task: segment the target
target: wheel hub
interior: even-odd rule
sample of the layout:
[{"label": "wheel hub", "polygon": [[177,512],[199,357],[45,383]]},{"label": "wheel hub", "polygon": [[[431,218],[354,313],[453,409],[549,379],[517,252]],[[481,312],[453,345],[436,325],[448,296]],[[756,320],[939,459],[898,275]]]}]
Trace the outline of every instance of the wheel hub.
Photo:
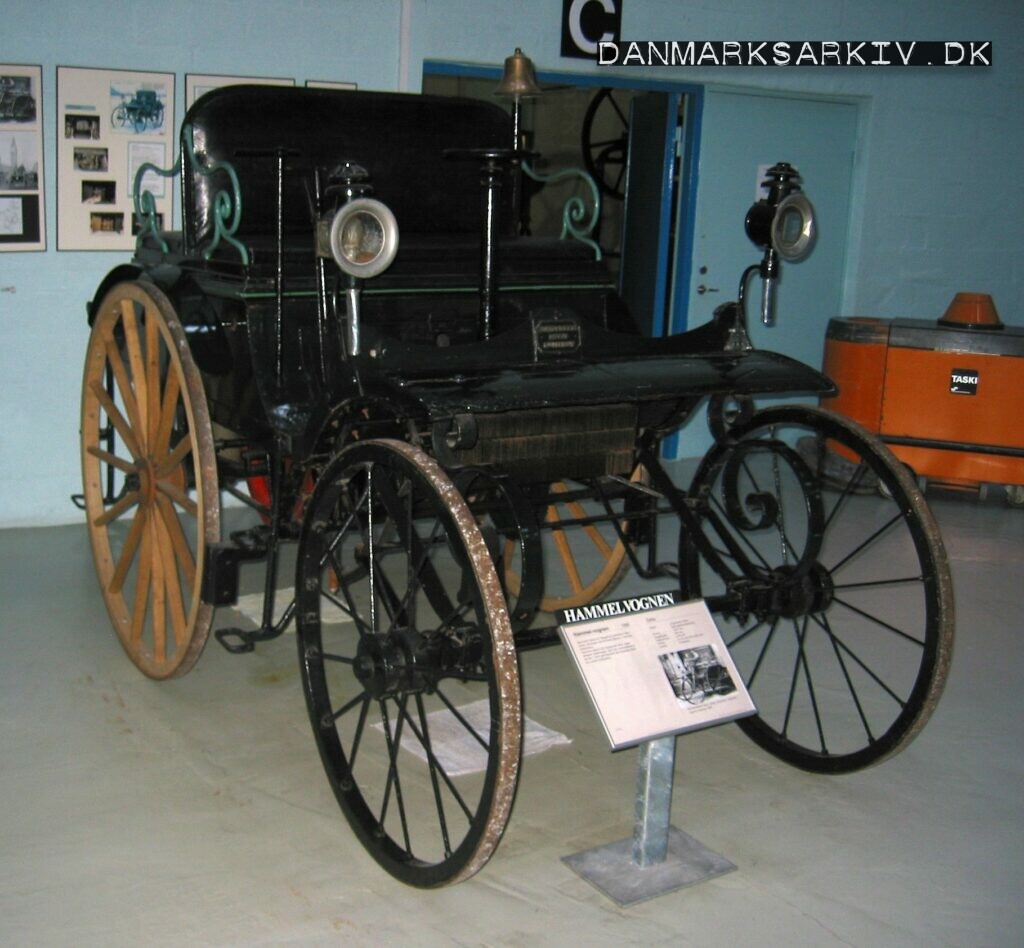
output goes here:
[{"label": "wheel hub", "polygon": [[425,690],[426,685],[421,650],[422,636],[418,633],[408,630],[398,630],[391,633],[364,636],[360,641],[353,664],[355,676],[369,695],[376,699]]},{"label": "wheel hub", "polygon": [[771,588],[771,612],[786,618],[798,618],[809,614],[827,611],[832,601],[834,589],[830,573],[820,562],[816,562],[808,571],[798,575],[791,567],[775,570],[775,580]]},{"label": "wheel hub", "polygon": [[156,475],[155,466],[151,458],[146,458],[137,465],[140,494],[144,503],[150,506],[155,500],[157,479]]},{"label": "wheel hub", "polygon": [[155,502],[158,489],[159,482],[164,482],[184,492],[186,488],[186,479],[183,465],[179,464],[171,472],[161,473],[155,459],[151,456],[147,456],[136,463],[134,475],[129,476],[135,480],[132,489],[137,489],[144,504],[151,505]]}]

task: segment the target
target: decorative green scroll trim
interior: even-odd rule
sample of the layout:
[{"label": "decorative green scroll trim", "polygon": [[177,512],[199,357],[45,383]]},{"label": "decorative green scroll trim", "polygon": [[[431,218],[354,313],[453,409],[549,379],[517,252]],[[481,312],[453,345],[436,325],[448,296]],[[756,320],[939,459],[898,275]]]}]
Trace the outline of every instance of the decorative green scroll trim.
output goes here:
[{"label": "decorative green scroll trim", "polygon": [[155,198],[150,191],[142,189],[142,179],[146,173],[153,172],[163,177],[175,177],[182,171],[182,155],[186,156],[193,171],[205,177],[210,177],[218,171],[224,171],[228,176],[231,186],[231,195],[222,189],[216,193],[213,203],[213,217],[214,235],[212,240],[203,252],[204,259],[210,260],[222,239],[236,248],[244,266],[249,266],[250,260],[248,248],[234,237],[241,222],[241,198],[239,181],[233,166],[227,161],[219,161],[206,168],[195,151],[192,125],[188,124],[182,126],[183,151],[171,169],[161,169],[151,163],[144,163],[138,170],[135,176],[133,198],[136,215],[141,224],[135,247],[140,248],[148,237],[152,237],[165,254],[170,249],[158,230]]},{"label": "decorative green scroll trim", "polygon": [[[570,177],[579,177],[588,185],[592,199],[592,208],[588,222],[586,202],[575,194],[566,201],[563,210],[563,227],[559,238],[564,239],[569,235],[592,248],[598,261],[602,259],[602,252],[598,244],[589,236],[596,226],[600,212],[600,197],[598,189],[592,177],[581,169],[572,168],[546,175],[535,172],[525,160],[521,165],[525,174],[533,180],[542,183],[551,183]],[[577,226],[586,221],[586,225],[582,227]]]},{"label": "decorative green scroll trim", "polygon": [[150,190],[143,190],[142,185],[143,177],[150,171],[162,177],[173,178],[181,171],[181,160],[180,156],[171,169],[162,169],[148,162],[140,166],[135,176],[133,190],[133,200],[136,217],[141,224],[136,241],[136,249],[141,248],[148,237],[152,237],[164,253],[168,252],[169,248],[159,231],[155,198]]},{"label": "decorative green scroll trim", "polygon": [[203,253],[204,259],[210,259],[222,239],[237,249],[244,266],[248,266],[250,262],[249,253],[245,245],[234,237],[240,224],[242,208],[240,187],[237,175],[232,165],[226,161],[217,161],[208,167],[203,164],[195,150],[193,135],[193,127],[189,124],[185,124],[182,129],[183,145],[191,167],[197,173],[205,177],[212,177],[217,171],[225,171],[231,184],[231,195],[224,190],[217,191],[213,201],[214,237]]}]

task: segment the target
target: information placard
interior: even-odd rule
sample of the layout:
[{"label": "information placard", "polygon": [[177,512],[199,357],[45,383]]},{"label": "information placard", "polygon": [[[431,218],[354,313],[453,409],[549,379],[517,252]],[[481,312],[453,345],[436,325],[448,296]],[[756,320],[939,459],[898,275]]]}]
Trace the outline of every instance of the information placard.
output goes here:
[{"label": "information placard", "polygon": [[676,592],[664,592],[622,599],[560,611],[560,634],[579,672],[613,750],[725,722],[756,713],[756,709],[703,599],[681,603]]}]

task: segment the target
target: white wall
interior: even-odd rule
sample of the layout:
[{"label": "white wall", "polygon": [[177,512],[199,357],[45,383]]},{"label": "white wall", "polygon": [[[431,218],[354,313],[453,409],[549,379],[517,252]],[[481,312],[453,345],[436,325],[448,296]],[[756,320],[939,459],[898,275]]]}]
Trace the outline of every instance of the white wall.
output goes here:
[{"label": "white wall", "polygon": [[[0,59],[43,65],[48,245],[46,253],[0,255],[0,526],[67,522],[79,519],[67,496],[78,490],[78,398],[87,332],[84,305],[105,271],[129,255],[55,252],[55,66],[69,65],[174,71],[179,79],[177,117],[181,117],[185,72],[254,74],[349,79],[366,88],[399,88],[402,8],[408,8],[409,86],[418,90],[421,61],[434,58],[496,64],[519,45],[545,70],[598,71],[596,66],[559,57],[560,0],[212,0],[202,3],[161,0],[4,0]],[[828,0],[788,4],[741,0],[624,0],[624,39],[993,39],[995,64],[989,69],[678,69],[628,74],[865,97],[865,115],[844,307],[847,314],[938,316],[959,289],[992,293],[1005,322],[1024,323],[1021,274],[1015,263],[1024,253],[1020,221],[1024,207],[1024,131],[1020,116],[1024,87],[1024,7],[1015,0],[978,0],[973,5],[945,0]]]}]

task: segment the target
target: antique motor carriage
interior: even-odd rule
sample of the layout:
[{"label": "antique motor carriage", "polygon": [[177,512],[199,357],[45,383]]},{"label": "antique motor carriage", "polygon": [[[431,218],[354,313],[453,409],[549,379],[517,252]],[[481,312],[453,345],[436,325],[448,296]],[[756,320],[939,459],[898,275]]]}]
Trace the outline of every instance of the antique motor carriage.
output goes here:
[{"label": "antique motor carriage", "polygon": [[[133,663],[154,679],[180,675],[192,668],[213,629],[215,607],[235,604],[248,561],[262,561],[263,614],[258,629],[217,628],[214,635],[230,652],[245,653],[294,623],[302,681],[314,738],[339,805],[363,845],[386,870],[411,885],[433,886],[465,879],[487,862],[505,829],[517,783],[524,729],[517,652],[558,642],[556,611],[601,600],[624,575],[708,601],[759,711],[739,726],[761,746],[794,766],[830,774],[867,766],[902,749],[925,724],[942,690],[951,652],[953,612],[949,571],[937,528],[912,478],[878,441],[850,421],[779,397],[833,392],[827,377],[783,355],[753,349],[745,331],[744,287],[758,271],[771,288],[781,259],[805,252],[812,218],[792,167],[775,165],[746,225],[765,257],[742,275],[739,299],[690,332],[658,339],[640,336],[606,269],[584,242],[524,236],[513,209],[521,165],[507,113],[490,103],[424,96],[238,85],[210,92],[189,109],[181,133],[182,231],[143,230],[133,260],[110,271],[90,303],[81,428],[85,507],[100,584],[116,633]],[[661,442],[707,403],[715,443],[681,486],[661,462]],[[443,746],[454,733],[472,751],[470,764],[451,761]],[[778,396],[771,407],[753,411],[753,396]],[[138,211],[156,218],[144,193]]]}]

